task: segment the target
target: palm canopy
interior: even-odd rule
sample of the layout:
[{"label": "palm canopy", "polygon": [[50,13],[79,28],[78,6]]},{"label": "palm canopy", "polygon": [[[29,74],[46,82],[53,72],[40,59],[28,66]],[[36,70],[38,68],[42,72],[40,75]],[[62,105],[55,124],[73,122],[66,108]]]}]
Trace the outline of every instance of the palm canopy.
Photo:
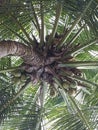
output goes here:
[{"label": "palm canopy", "polygon": [[[98,95],[97,91],[98,87],[97,73],[98,67],[97,56],[98,40],[97,36],[98,30],[98,23],[97,0],[80,0],[76,1],[68,0],[70,1],[64,0],[47,1],[43,0],[38,1],[36,0],[13,0],[8,1],[6,0],[1,0],[0,3],[0,71],[0,122],[2,130],[39,130],[43,129],[68,130],[87,130],[97,130],[98,103],[97,99]],[[44,70],[37,68],[37,78],[32,71],[32,64],[37,66],[42,65],[43,57],[47,58],[44,68]],[[39,58],[40,60],[32,63],[33,60],[29,61],[31,54],[35,59]],[[40,73],[44,75],[40,79]],[[38,55],[42,55],[41,60]],[[22,66],[25,62],[26,66]],[[27,63],[29,64],[27,67]]]}]

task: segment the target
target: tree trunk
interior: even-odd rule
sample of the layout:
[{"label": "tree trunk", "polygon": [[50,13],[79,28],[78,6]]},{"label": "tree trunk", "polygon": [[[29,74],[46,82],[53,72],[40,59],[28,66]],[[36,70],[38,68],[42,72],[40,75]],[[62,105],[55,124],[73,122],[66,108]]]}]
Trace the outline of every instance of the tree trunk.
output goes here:
[{"label": "tree trunk", "polygon": [[23,59],[26,64],[35,65],[39,65],[37,66],[43,65],[43,60],[42,56],[40,56],[36,51],[35,53],[34,49],[27,46],[21,43],[14,41],[9,41],[11,40],[7,41],[0,41],[0,58],[11,55],[12,56],[21,56],[19,57],[23,58]]}]

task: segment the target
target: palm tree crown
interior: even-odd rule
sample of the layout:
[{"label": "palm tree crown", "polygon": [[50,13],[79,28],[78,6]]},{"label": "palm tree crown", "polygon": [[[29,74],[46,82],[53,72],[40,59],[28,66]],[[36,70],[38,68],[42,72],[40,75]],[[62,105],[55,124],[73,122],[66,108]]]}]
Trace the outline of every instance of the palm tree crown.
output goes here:
[{"label": "palm tree crown", "polygon": [[98,23],[97,0],[82,0],[76,1],[68,0],[54,0],[47,1],[43,0],[36,1],[38,0],[13,0],[1,0],[0,3],[0,122],[2,130],[42,130],[46,129],[53,130],[97,130],[97,111],[98,107],[97,96],[98,82],[97,78],[98,76],[97,71],[98,67],[97,56],[98,40],[97,36],[98,32]]}]

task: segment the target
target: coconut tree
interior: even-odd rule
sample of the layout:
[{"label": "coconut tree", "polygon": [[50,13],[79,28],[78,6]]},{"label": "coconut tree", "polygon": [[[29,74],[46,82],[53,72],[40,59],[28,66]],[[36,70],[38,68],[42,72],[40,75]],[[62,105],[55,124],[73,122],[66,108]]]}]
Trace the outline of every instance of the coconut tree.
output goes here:
[{"label": "coconut tree", "polygon": [[97,104],[98,104],[97,99],[97,91],[98,87],[97,82],[98,82],[97,77],[98,64],[97,59],[98,37],[97,39],[98,28],[97,21],[98,23],[97,0],[82,0],[76,1],[68,0],[70,1],[58,0],[52,1],[38,0],[40,1],[24,0],[19,1],[17,0],[11,0],[9,1],[5,0],[1,0],[0,3],[0,71],[0,122],[2,130],[42,130],[46,129],[57,130],[92,130],[97,129],[97,113],[98,109]]}]

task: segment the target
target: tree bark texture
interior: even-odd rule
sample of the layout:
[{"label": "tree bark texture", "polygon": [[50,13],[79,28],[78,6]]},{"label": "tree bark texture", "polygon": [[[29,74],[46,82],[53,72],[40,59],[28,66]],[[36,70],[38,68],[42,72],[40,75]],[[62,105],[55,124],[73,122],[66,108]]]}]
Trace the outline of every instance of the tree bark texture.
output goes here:
[{"label": "tree bark texture", "polygon": [[35,65],[39,65],[37,66],[43,65],[43,60],[42,56],[41,56],[35,51],[34,50],[34,49],[27,46],[19,42],[13,41],[7,40],[9,41],[0,41],[0,58],[11,55],[12,56],[20,56],[22,59],[23,57],[23,59],[26,64]]}]

